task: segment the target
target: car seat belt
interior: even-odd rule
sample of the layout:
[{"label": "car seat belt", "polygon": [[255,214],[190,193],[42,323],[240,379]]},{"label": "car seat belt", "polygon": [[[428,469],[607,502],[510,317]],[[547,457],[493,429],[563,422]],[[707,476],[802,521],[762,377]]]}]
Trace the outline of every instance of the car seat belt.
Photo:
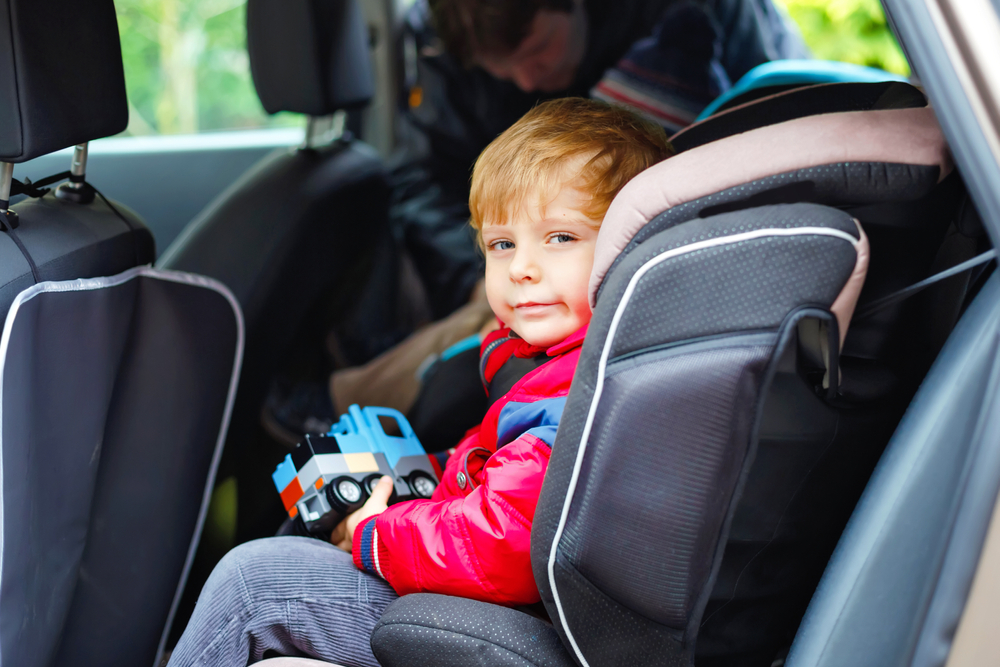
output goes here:
[{"label": "car seat belt", "polygon": [[851,320],[860,320],[868,317],[888,306],[908,298],[930,286],[968,270],[984,264],[996,258],[997,254],[994,248],[977,256],[907,287],[875,300],[858,309]]}]

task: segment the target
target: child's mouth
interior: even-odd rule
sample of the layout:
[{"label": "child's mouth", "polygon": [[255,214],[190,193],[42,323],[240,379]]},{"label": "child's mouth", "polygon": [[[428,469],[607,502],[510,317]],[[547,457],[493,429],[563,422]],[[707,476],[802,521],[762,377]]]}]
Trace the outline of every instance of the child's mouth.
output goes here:
[{"label": "child's mouth", "polygon": [[525,303],[517,304],[514,308],[519,315],[524,316],[541,315],[546,314],[558,304],[546,303],[527,302]]}]

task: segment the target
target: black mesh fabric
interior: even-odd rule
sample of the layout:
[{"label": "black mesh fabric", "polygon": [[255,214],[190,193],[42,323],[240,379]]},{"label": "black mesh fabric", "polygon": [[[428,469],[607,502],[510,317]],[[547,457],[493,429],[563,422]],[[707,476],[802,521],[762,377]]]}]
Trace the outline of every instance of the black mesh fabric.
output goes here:
[{"label": "black mesh fabric", "polygon": [[[729,338],[707,345],[692,344],[630,358],[609,366],[581,474],[587,486],[575,495],[560,547],[580,573],[611,598],[625,602],[634,611],[665,626],[684,630],[696,598],[710,573],[721,524],[726,516],[731,493],[742,466],[756,409],[756,394],[774,342],[754,335]],[[629,515],[628,523],[615,520]]]},{"label": "black mesh fabric", "polygon": [[656,264],[638,285],[632,298],[645,306],[627,309],[612,348],[612,357],[671,342],[744,330],[775,329],[793,308],[801,304],[832,304],[854,267],[856,256],[854,247],[840,238],[808,236],[768,237],[688,253]]},{"label": "black mesh fabric", "polygon": [[830,83],[796,88],[740,108],[731,108],[754,100],[759,90],[749,91],[741,101],[735,100],[711,117],[684,129],[672,137],[671,141],[678,153],[732,135],[798,118],[829,113],[923,107],[927,104],[926,97],[915,87],[907,83],[888,81],[875,83]]},{"label": "black mesh fabric", "polygon": [[569,667],[573,664],[551,624],[520,611],[469,599],[433,594],[412,594],[401,598],[388,607],[373,631],[372,650],[383,667],[465,667],[469,665],[480,665],[484,667]]},{"label": "black mesh fabric", "polygon": [[[697,626],[721,559],[738,487],[754,437],[754,425],[767,388],[765,380],[774,338],[791,314],[802,308],[828,308],[854,268],[857,253],[844,238],[809,234],[760,238],[678,255],[644,272],[620,317],[609,352],[612,362],[599,402],[554,567],[565,620],[590,664],[633,664],[654,654],[663,663],[684,664],[692,658]],[[762,207],[714,216],[661,231],[631,252],[608,277],[593,317],[563,417],[533,523],[532,558],[535,577],[550,616],[559,618],[548,573],[549,556],[595,391],[601,356],[614,316],[633,276],[654,257],[692,242],[766,228],[824,227],[856,235],[853,219],[846,213],[811,203]]]}]

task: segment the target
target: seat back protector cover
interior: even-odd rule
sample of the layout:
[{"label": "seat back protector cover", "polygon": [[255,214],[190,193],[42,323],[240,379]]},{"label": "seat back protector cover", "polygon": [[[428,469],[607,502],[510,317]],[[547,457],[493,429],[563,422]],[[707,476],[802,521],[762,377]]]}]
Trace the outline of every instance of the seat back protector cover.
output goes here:
[{"label": "seat back protector cover", "polygon": [[696,220],[665,230],[638,246],[608,277],[592,321],[557,438],[533,523],[532,562],[544,604],[573,656],[581,665],[627,665],[655,659],[659,664],[686,665],[692,661],[696,633],[722,557],[733,512],[754,455],[762,403],[778,362],[802,319],[824,312],[835,332],[837,324],[829,312],[857,266],[862,238],[854,219],[844,212],[811,203],[760,207]]},{"label": "seat back protector cover", "polygon": [[113,277],[39,283],[18,295],[10,309],[0,347],[0,664],[39,667],[54,665],[155,665],[196,546],[232,405],[243,345],[242,316],[234,299],[221,284],[198,276],[139,267]]}]

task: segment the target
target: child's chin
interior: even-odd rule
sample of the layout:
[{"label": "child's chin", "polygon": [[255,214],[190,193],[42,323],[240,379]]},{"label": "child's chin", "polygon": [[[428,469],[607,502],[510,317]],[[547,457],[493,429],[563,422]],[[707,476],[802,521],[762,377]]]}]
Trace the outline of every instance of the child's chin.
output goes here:
[{"label": "child's chin", "polygon": [[543,348],[547,348],[557,344],[566,338],[572,331],[564,333],[547,329],[528,327],[524,333],[517,332],[522,339],[534,346]]}]

